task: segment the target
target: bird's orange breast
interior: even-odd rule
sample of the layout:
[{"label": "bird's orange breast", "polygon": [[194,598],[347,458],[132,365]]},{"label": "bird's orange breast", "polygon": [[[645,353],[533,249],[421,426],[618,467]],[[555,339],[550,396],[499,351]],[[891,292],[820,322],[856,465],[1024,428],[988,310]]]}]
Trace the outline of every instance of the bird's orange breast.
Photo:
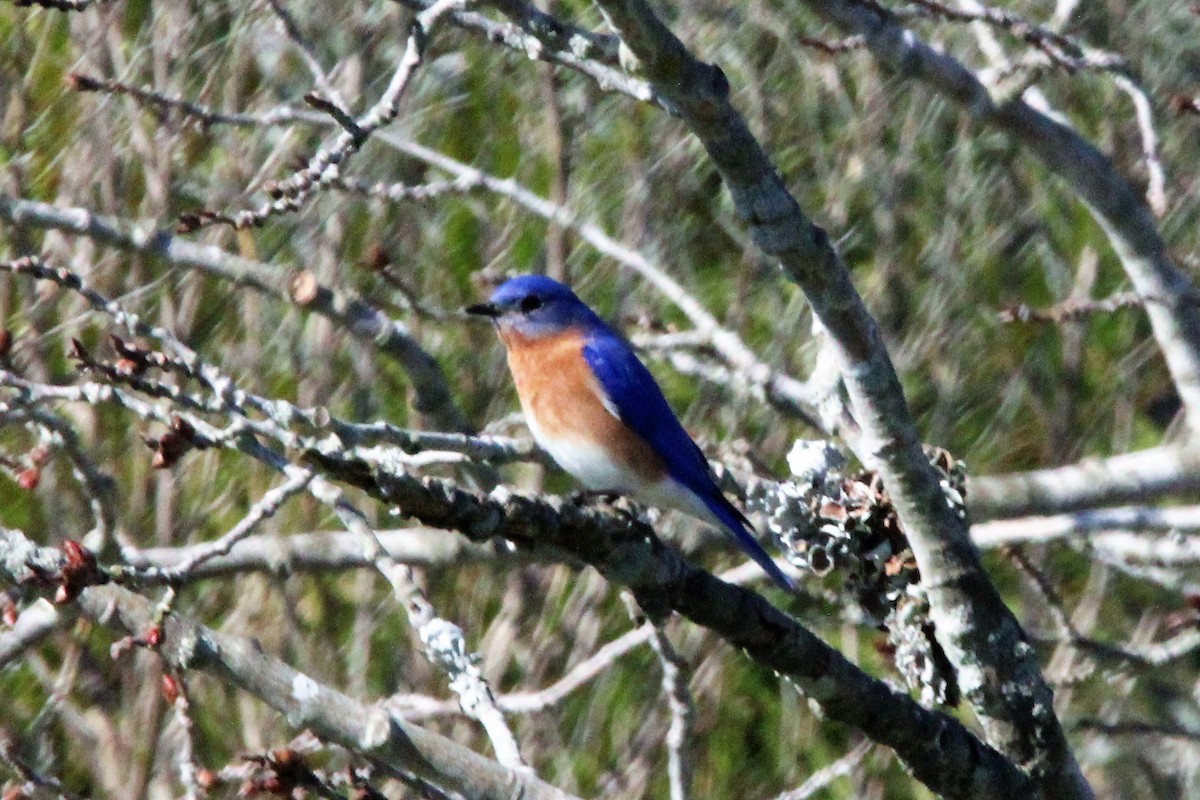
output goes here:
[{"label": "bird's orange breast", "polygon": [[656,451],[605,405],[603,389],[583,356],[584,338],[580,331],[570,330],[560,334],[530,337],[508,331],[501,334],[508,353],[508,362],[526,418],[545,436],[604,447],[615,461],[642,474],[649,481],[665,475],[665,464]]}]

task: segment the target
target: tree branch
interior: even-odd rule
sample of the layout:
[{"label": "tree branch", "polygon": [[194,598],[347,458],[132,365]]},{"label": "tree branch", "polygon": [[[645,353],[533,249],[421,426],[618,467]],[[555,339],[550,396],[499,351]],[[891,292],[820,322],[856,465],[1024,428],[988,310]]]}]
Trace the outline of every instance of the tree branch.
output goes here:
[{"label": "tree branch", "polygon": [[[381,476],[377,491],[415,517],[465,531],[479,542],[501,535],[520,545],[531,542],[575,553],[609,577],[631,587],[643,608],[672,609],[711,629],[756,660],[794,682],[833,719],[858,727],[873,739],[892,748],[932,790],[954,798],[1009,798],[1027,793],[1027,781],[1005,758],[978,740],[953,718],[927,709],[864,672],[755,593],[732,585],[689,565],[657,539],[647,525],[629,518],[602,514],[560,500],[542,501],[498,489],[482,499],[442,480],[403,475]],[[293,715],[325,737],[353,746],[362,732],[356,726],[352,733],[323,716],[328,707],[297,709],[292,699],[278,697],[297,676],[289,671],[287,681],[236,682]],[[0,574],[15,582],[27,578],[31,558],[49,575],[62,567],[62,556],[57,550],[33,548],[21,534],[4,532],[0,534]],[[84,590],[81,600],[103,591],[103,598],[82,607],[91,617],[113,602],[123,602],[128,593],[111,596],[109,587]],[[151,608],[138,597],[139,617],[124,626],[136,635],[149,628]],[[258,674],[263,664],[239,662],[248,673]],[[171,614],[163,625],[169,638],[177,617]],[[176,636],[186,642],[199,635],[186,629]],[[374,759],[384,750],[355,748]],[[205,663],[196,666],[225,670],[222,665]],[[336,703],[353,702],[337,694]],[[266,658],[257,651],[246,656]],[[397,752],[393,742],[385,752]]]},{"label": "tree branch", "polygon": [[[301,572],[328,572],[372,566],[357,536],[343,531],[323,532],[256,535],[240,540],[225,554],[203,560],[187,571],[187,580],[201,580],[228,576],[246,572],[289,574]],[[431,568],[462,566],[483,561],[521,563],[528,561],[529,553],[514,550],[501,541],[475,544],[454,533],[430,528],[406,528],[376,532],[385,551],[396,562]],[[122,557],[129,566],[139,570],[177,571],[179,566],[208,551],[210,542],[180,547],[162,547],[123,551]],[[153,573],[148,573],[145,581],[153,583]]]},{"label": "tree branch", "polygon": [[[1010,519],[974,524],[971,530],[972,537],[978,546],[985,548],[1024,543],[1043,543],[1071,537],[1089,537],[1089,541],[1094,542],[1098,539],[1095,535],[1110,531],[1200,533],[1200,507],[1194,506],[1161,508],[1142,506],[1087,509],[1067,514]],[[1200,555],[1200,541],[1184,540],[1179,542],[1187,551]],[[1153,558],[1154,549],[1149,549],[1145,558]]]},{"label": "tree branch", "polygon": [[240,211],[232,215],[207,211],[181,217],[181,230],[189,232],[216,222],[228,223],[237,228],[259,227],[274,215],[297,210],[313,194],[329,186],[348,162],[377,131],[394,121],[399,116],[401,100],[417,69],[422,65],[432,30],[443,17],[468,5],[468,0],[436,0],[418,14],[412,22],[404,51],[387,87],[376,103],[358,119],[353,118],[332,100],[312,93],[305,98],[309,104],[330,114],[344,130],[331,145],[322,148],[310,158],[306,165],[285,180],[273,183],[268,191],[273,200],[256,209]]},{"label": "tree branch", "polygon": [[365,482],[359,468],[322,455],[320,464],[332,475],[357,476],[357,485],[427,525],[459,530],[476,542],[502,537],[521,547],[531,544],[556,548],[587,562],[611,580],[633,590],[642,608],[672,610],[714,631],[759,662],[792,681],[830,717],[861,729],[870,737],[893,748],[931,789],[951,797],[1009,797],[1027,790],[1023,777],[1007,760],[970,735],[966,729],[946,715],[921,708],[913,700],[862,672],[796,621],[772,606],[757,593],[728,584],[690,565],[657,538],[646,524],[628,517],[601,513],[555,497],[544,500],[513,493],[501,486],[484,498],[463,490],[450,481],[373,469],[370,480]]},{"label": "tree branch", "polygon": [[1079,511],[1128,503],[1147,503],[1164,496],[1200,490],[1200,447],[1168,445],[1104,458],[1090,458],[1067,466],[1003,475],[976,477],[967,484],[972,520],[979,522],[991,520]]},{"label": "tree branch", "polygon": [[893,500],[918,563],[938,637],[957,672],[960,685],[985,727],[989,740],[1032,774],[1043,793],[1064,797],[1091,797],[1053,710],[1052,695],[1017,622],[990,583],[969,540],[967,523],[952,510],[926,457],[880,333],[825,232],[808,220],[739,113],[729,104],[729,84],[720,69],[697,61],[641,0],[600,0],[600,4],[639,63],[641,70],[702,141],[729,188],[735,204],[760,249],[779,260],[781,267],[804,291],[816,315],[829,333],[861,432],[854,448],[867,467],[878,469]]},{"label": "tree branch", "polygon": [[361,299],[346,296],[319,284],[308,271],[291,274],[263,263],[225,252],[217,247],[194,244],[152,224],[136,224],[95,214],[83,208],[61,208],[35,201],[16,198],[0,193],[0,218],[20,230],[45,229],[81,236],[118,249],[147,256],[173,267],[193,268],[208,275],[297,305],[331,320],[356,338],[379,350],[402,366],[412,384],[414,408],[443,430],[466,431],[471,428],[456,404],[444,374],[436,359],[419,344],[402,322],[393,319]]},{"label": "tree branch", "polygon": [[896,75],[919,81],[964,108],[979,124],[1000,129],[1024,146],[1051,172],[1066,182],[1103,227],[1138,296],[1166,298],[1170,303],[1148,305],[1146,309],[1157,342],[1186,409],[1189,427],[1200,430],[1200,308],[1187,299],[1195,291],[1188,275],[1171,262],[1150,208],[1140,194],[1119,174],[1108,157],[1069,126],[1036,109],[1018,97],[1000,103],[973,72],[951,56],[933,49],[879,5],[852,0],[806,0],[806,5],[819,16],[850,33],[865,36],[869,50],[883,68]]},{"label": "tree branch", "polygon": [[[86,587],[75,601],[80,612],[95,622],[139,637],[156,624],[161,631],[156,650],[176,670],[203,670],[252,694],[285,715],[292,728],[311,728],[318,736],[340,744],[392,772],[407,773],[468,797],[510,800],[515,794],[533,800],[568,800],[571,796],[524,772],[508,769],[451,741],[391,715],[378,706],[367,706],[300,673],[265,653],[252,642],[216,632],[171,612],[158,625],[155,607],[143,597],[119,586]],[[65,563],[62,552],[51,548],[38,548],[18,532],[0,528],[0,576],[7,582],[21,583],[34,579],[33,564],[46,574],[60,571]]]}]

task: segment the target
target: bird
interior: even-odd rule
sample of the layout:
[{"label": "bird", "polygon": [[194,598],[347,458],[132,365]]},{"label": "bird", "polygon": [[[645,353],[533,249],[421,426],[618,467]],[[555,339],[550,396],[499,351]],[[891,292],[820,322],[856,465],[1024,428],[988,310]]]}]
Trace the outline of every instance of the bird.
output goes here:
[{"label": "bird", "polygon": [[705,456],[682,426],[649,370],[638,358],[629,342],[565,285],[547,276],[528,274],[510,278],[495,288],[487,302],[470,305],[465,312],[492,320],[503,346],[527,424],[537,444],[590,492],[627,495],[652,506],[678,510],[720,528],[782,588],[795,593],[796,585],[758,544],[749,520],[721,491]]}]

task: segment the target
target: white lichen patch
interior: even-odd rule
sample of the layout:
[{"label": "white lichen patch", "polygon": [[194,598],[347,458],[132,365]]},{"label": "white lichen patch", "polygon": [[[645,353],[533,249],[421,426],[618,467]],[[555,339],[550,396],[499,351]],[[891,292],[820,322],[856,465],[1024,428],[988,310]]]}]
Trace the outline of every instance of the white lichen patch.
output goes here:
[{"label": "white lichen patch", "polygon": [[179,666],[183,669],[189,668],[196,654],[200,641],[198,637],[192,633],[188,632],[181,636],[178,641],[176,656]]},{"label": "white lichen patch", "polygon": [[790,472],[800,481],[811,484],[816,482],[829,471],[842,469],[846,462],[845,456],[835,447],[823,440],[807,440],[797,439],[786,457]]},{"label": "white lichen patch", "polygon": [[302,704],[314,699],[320,694],[320,686],[311,678],[303,674],[297,674],[292,681],[292,697],[298,702]]},{"label": "white lichen patch", "polygon": [[380,747],[387,742],[391,734],[393,722],[390,714],[378,707],[374,707],[368,712],[359,744],[362,749],[369,751]]}]

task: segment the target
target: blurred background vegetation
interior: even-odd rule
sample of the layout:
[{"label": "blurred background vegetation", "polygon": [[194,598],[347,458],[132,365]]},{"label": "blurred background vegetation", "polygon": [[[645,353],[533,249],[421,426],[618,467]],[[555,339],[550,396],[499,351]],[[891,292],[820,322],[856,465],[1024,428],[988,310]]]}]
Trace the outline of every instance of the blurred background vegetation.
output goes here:
[{"label": "blurred background vegetation", "polygon": [[[835,237],[885,335],[925,441],[948,449],[978,475],[1054,465],[1154,445],[1170,434],[1177,401],[1141,310],[1093,314],[1059,324],[1001,322],[1000,311],[1016,304],[1040,307],[1129,288],[1107,238],[1077,198],[1001,132],[982,129],[931,91],[887,77],[862,49],[831,55],[799,41],[840,37],[796,2],[687,0],[659,10],[695,53],[725,69],[739,107],[805,209]],[[0,193],[173,228],[182,213],[255,207],[266,180],[281,178],[333,136],[330,127],[206,125],[111,92],[75,92],[66,79],[74,72],[188,99],[217,111],[264,113],[281,104],[299,107],[314,78],[269,3],[116,1],[73,13],[0,5]],[[812,366],[811,317],[802,296],[753,246],[703,148],[666,112],[445,25],[388,135],[409,138],[565,205],[662,266],[771,364],[802,378]],[[448,313],[482,296],[489,281],[513,272],[551,271],[628,332],[689,327],[686,318],[640,277],[504,197],[482,190],[393,203],[332,190],[250,232],[211,227],[190,237],[264,262],[284,273],[305,268],[326,284],[390,310],[438,360],[472,425],[521,434],[514,392],[492,331]],[[333,324],[281,300],[81,238],[0,226],[0,259],[39,252],[184,340],[249,390],[353,419],[419,426],[403,370]],[[0,672],[0,723],[79,794],[131,798],[178,794],[154,656],[134,653],[135,670],[108,657],[111,635],[80,622]],[[443,677],[426,662],[382,579],[362,574],[242,576],[187,586],[176,608],[210,626],[253,637],[297,668],[367,701],[402,692],[448,696]],[[463,625],[497,691],[536,690],[633,625],[615,590],[593,572],[505,561],[440,569],[423,576],[440,614]],[[701,628],[675,621],[669,633],[689,663],[695,706],[696,798],[773,797],[845,753],[858,735],[817,719],[794,691]],[[642,646],[552,710],[512,720],[525,753],[544,780],[587,796],[665,797],[667,713],[653,652]],[[154,470],[140,437],[150,428],[115,407],[64,408],[93,459],[117,479],[120,523],[129,541],[144,548],[210,540],[225,532],[276,478],[235,452],[194,452],[170,470]],[[1194,272],[1200,240],[1196,178],[1200,117],[1171,112],[1169,98],[1200,90],[1200,18],[1187,2],[1099,0],[1077,7],[1065,31],[1091,46],[1123,54],[1153,101],[1169,202],[1160,227],[1178,261]],[[410,12],[395,3],[287,4],[318,62],[353,109],[365,109],[383,92],[403,48]],[[817,433],[771,406],[651,362],[680,416],[713,455],[750,454],[762,469],[782,476],[790,443]],[[42,380],[70,381],[69,338],[102,350],[110,323],[86,313],[78,298],[5,274],[0,277],[0,320],[14,335],[13,359]],[[1091,608],[1095,637],[1126,641],[1184,606],[1180,590],[1116,572],[1064,547],[1035,552],[1070,607]],[[1169,798],[1200,791],[1196,741],[1073,733],[1088,775],[1103,796]],[[1147,173],[1131,102],[1107,74],[1050,70],[1037,82],[1049,103],[1139,186]],[[1195,655],[1143,679],[1107,668],[1060,692],[1075,719],[1112,714],[1198,726]],[[199,762],[213,768],[291,739],[286,719],[208,677],[190,682]],[[65,460],[57,460],[32,492],[0,479],[0,521],[47,543],[80,536],[90,524]],[[833,603],[805,610],[803,621],[873,673],[892,677],[880,637]],[[929,797],[880,749],[817,797]],[[352,161],[347,177],[414,184],[446,177],[376,138]],[[972,27],[917,16],[906,23],[974,68],[987,66]],[[988,567],[1023,622],[1035,630],[1049,625],[1008,560],[992,554]],[[264,529],[282,534],[337,527],[319,503],[294,499]],[[570,491],[567,477],[527,465],[504,468],[504,479],[527,490]],[[474,722],[450,715],[421,723],[482,751],[488,746]],[[553,2],[556,15],[599,30],[604,23],[590,2]],[[3,451],[16,458],[38,443],[27,429],[0,429]],[[1015,0],[1004,7],[1043,21],[1056,10],[1049,0]],[[737,553],[722,548],[697,555],[713,570],[733,565]],[[691,523],[673,518],[662,528],[674,542],[689,542]],[[381,528],[403,524],[385,506],[363,500]],[[407,289],[399,290],[375,268],[384,258]],[[1011,56],[1025,45],[999,34]]]}]

